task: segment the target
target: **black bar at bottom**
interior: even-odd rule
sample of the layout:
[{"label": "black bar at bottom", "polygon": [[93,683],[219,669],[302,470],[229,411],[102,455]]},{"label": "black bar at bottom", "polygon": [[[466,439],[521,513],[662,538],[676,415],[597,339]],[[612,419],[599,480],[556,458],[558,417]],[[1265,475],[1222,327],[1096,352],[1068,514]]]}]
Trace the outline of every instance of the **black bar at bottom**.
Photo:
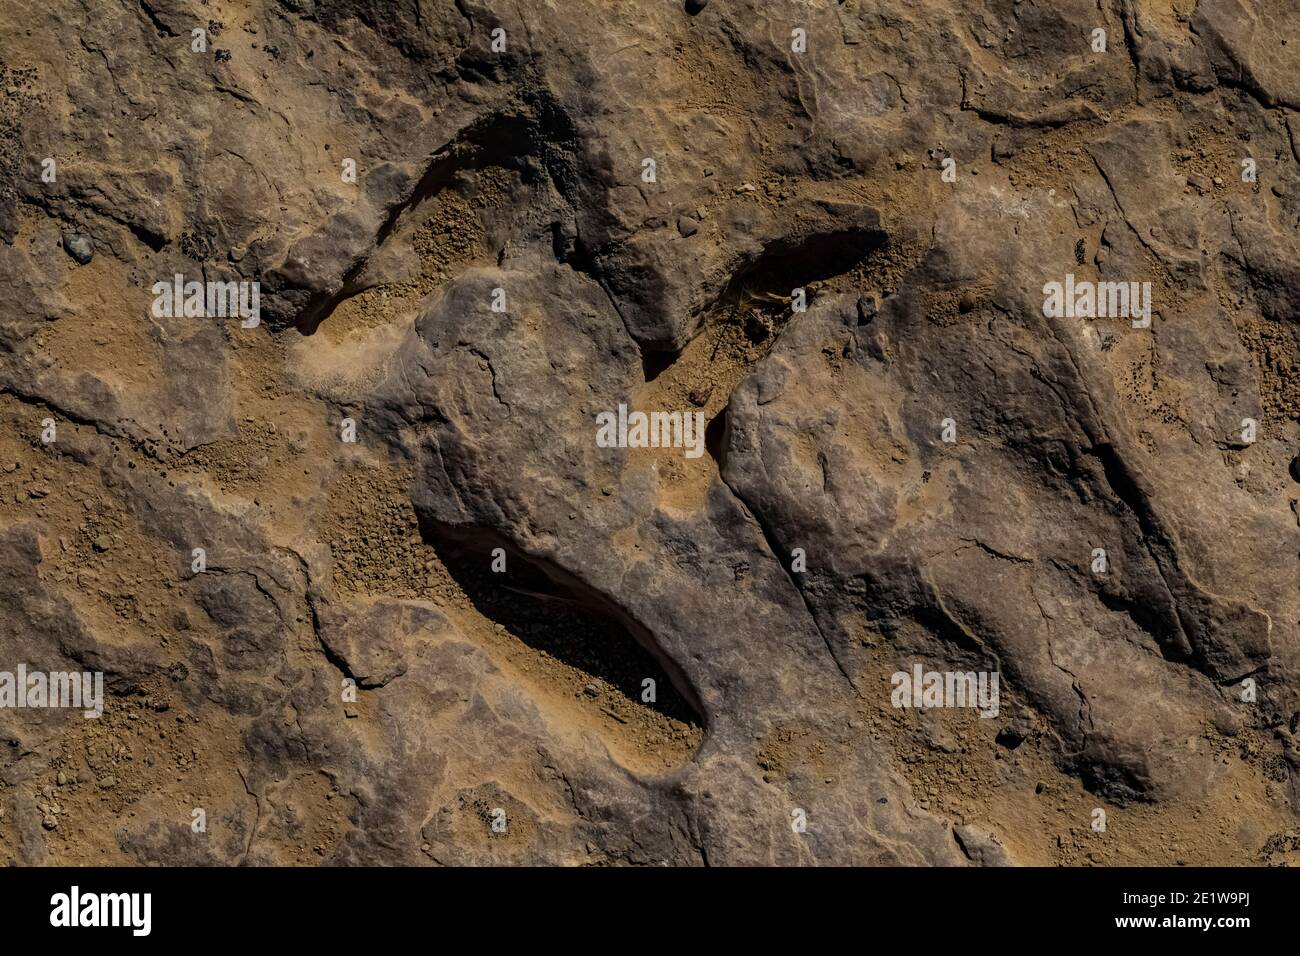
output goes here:
[{"label": "black bar at bottom", "polygon": [[128,946],[181,942],[375,942],[391,933],[457,932],[486,933],[485,943],[515,933],[536,942],[562,928],[570,938],[642,940],[667,940],[688,925],[704,922],[734,938],[764,938],[776,928],[798,933],[843,932],[864,941],[897,931],[939,941],[949,932],[996,941],[1113,938],[1182,940],[1193,934],[1226,943],[1263,931],[1270,936],[1285,931],[1300,882],[1282,869],[714,869],[178,869],[12,868],[0,871],[0,909],[7,941],[46,935],[84,942],[112,939]]}]

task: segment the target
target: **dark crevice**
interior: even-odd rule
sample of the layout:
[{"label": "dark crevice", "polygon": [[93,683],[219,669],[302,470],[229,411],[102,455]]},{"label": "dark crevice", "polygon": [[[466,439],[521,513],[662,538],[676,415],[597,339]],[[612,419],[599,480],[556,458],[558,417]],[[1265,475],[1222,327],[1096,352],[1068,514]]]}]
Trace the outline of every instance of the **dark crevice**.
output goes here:
[{"label": "dark crevice", "polygon": [[392,207],[377,230],[373,247],[348,269],[337,292],[312,298],[296,317],[293,323],[303,335],[312,335],[339,305],[368,287],[360,280],[370,259],[400,225],[403,216],[453,184],[461,174],[494,166],[516,168],[527,178],[531,167],[526,158],[538,149],[539,127],[532,119],[521,114],[497,114],[466,129],[454,140],[433,156],[420,179],[407,197]]},{"label": "dark crevice", "polygon": [[146,0],[141,0],[140,5],[142,10],[151,24],[159,34],[168,37],[177,37],[178,35],[172,28],[162,21],[159,15]]},{"label": "dark crevice", "polygon": [[[562,230],[556,229],[556,259],[565,263],[577,273],[596,283],[605,295],[615,313],[620,319],[629,338],[637,348],[642,357],[644,367],[649,352],[633,333],[622,308],[594,260],[592,252],[583,239],[575,221],[571,239],[564,237]],[[652,374],[656,376],[670,365],[677,353],[661,353],[669,356],[669,362]],[[646,382],[651,381],[649,368],[645,368]]]},{"label": "dark crevice", "polygon": [[123,226],[139,241],[154,252],[159,252],[167,246],[168,240],[165,236],[158,234],[139,224],[109,216]]},{"label": "dark crevice", "polygon": [[[728,284],[707,309],[709,316],[693,334],[697,337],[718,322],[739,321],[745,339],[760,352],[747,364],[754,365],[774,347],[782,331],[793,316],[792,294],[795,289],[804,289],[807,307],[811,307],[814,297],[811,284],[851,273],[886,243],[886,235],[877,229],[862,227],[851,228],[780,240],[770,244],[754,259],[736,270]],[[642,345],[642,362],[645,382],[652,382],[675,363],[687,351],[659,351],[647,349]]]},{"label": "dark crevice", "polygon": [[495,116],[470,127],[433,157],[418,182],[407,197],[392,207],[377,230],[372,248],[347,270],[336,293],[315,296],[297,315],[293,323],[302,335],[312,335],[339,305],[366,289],[361,276],[372,257],[397,228],[403,216],[452,184],[459,174],[492,166],[520,166],[521,149],[528,144],[530,124],[523,116]]},{"label": "dark crevice", "polygon": [[[1116,496],[1133,512],[1141,531],[1141,542],[1155,567],[1165,606],[1154,611],[1164,611],[1164,619],[1155,618],[1146,629],[1157,639],[1166,658],[1184,664],[1217,681],[1239,676],[1242,661],[1232,647],[1233,636],[1220,636],[1219,630],[1228,628],[1233,620],[1252,620],[1256,631],[1265,626],[1266,616],[1239,602],[1232,602],[1202,590],[1180,567],[1177,543],[1164,527],[1137,478],[1112,445],[1102,444],[1091,450],[1101,461],[1106,479]],[[1133,613],[1133,619],[1140,624],[1150,619],[1148,612]]]},{"label": "dark crevice", "polygon": [[[78,210],[88,210],[91,214],[101,216],[106,220],[128,231],[130,235],[155,253],[164,249],[169,243],[169,239],[138,222],[134,222],[108,206],[97,202],[93,197],[74,190],[62,199],[41,195],[23,198],[24,202],[43,211],[49,216],[62,222],[69,228],[83,230],[84,215]],[[68,203],[75,208],[70,213],[66,207]]]},{"label": "dark crevice", "polygon": [[933,635],[941,642],[976,656],[990,656],[998,660],[998,671],[1002,670],[1000,659],[972,632],[957,623],[940,603],[936,601],[932,603],[919,604],[912,610],[910,617],[918,625]]},{"label": "dark crevice", "polygon": [[[525,555],[498,533],[486,528],[455,527],[418,515],[421,534],[479,612],[508,631],[531,648],[612,685],[633,702],[685,724],[706,727],[708,722],[699,698],[680,667],[658,645],[649,631],[593,588],[552,563]],[[504,549],[507,569],[499,574],[491,570],[493,549]],[[654,679],[658,699],[654,702],[642,702],[643,679]]]},{"label": "dark crevice", "polygon": [[722,410],[710,420],[705,429],[705,447],[707,452],[717,465],[719,473],[725,468],[729,431],[728,406],[724,406]]},{"label": "dark crevice", "polygon": [[648,383],[652,382],[661,374],[673,365],[681,353],[676,352],[647,350],[642,349],[642,359],[644,381]]},{"label": "dark crevice", "polygon": [[1132,598],[1099,588],[1094,591],[1098,600],[1107,610],[1127,616],[1137,627],[1152,637],[1160,651],[1160,656],[1173,663],[1188,664],[1192,663],[1178,647],[1174,637],[1174,629],[1169,619],[1151,606],[1149,602]]},{"label": "dark crevice", "polygon": [[851,227],[843,229],[779,240],[768,245],[756,259],[736,272],[721,299],[745,289],[752,294],[768,294],[788,297],[794,288],[806,288],[809,284],[849,273],[859,267],[870,255],[884,244],[886,237],[882,230],[865,227]]},{"label": "dark crevice", "polygon": [[1170,606],[1163,615],[1157,609],[1149,608],[1133,613],[1133,619],[1156,638],[1166,656],[1171,660],[1187,662],[1189,656],[1178,646],[1181,641],[1191,646],[1177,610],[1175,590],[1179,582],[1170,582],[1162,556],[1172,551],[1149,505],[1146,494],[1140,487],[1136,478],[1112,444],[1101,444],[1090,450],[1101,465],[1105,479],[1114,494],[1134,517],[1140,529],[1142,544],[1159,573],[1165,591],[1169,598]]}]

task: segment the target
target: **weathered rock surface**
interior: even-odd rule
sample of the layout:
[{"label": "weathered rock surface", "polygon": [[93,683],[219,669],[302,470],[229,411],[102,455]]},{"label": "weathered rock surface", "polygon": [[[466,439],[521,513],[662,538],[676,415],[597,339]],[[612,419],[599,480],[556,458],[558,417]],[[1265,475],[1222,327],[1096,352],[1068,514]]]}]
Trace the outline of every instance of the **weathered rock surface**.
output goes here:
[{"label": "weathered rock surface", "polygon": [[[1300,449],[1300,15],[1288,3],[896,2],[537,3],[297,0],[240,6],[173,0],[82,6],[1,1],[0,219],[0,668],[104,673],[104,715],[0,707],[0,859],[22,863],[729,864],[1284,863],[1300,841],[1293,736],[1300,728],[1300,489],[1290,468]],[[998,713],[894,707],[891,676],[913,670],[997,674]],[[597,417],[620,408],[701,416],[697,449],[604,447]],[[156,310],[154,284],[259,282],[261,324]],[[1045,285],[1149,282],[1149,315],[1046,314]]]}]

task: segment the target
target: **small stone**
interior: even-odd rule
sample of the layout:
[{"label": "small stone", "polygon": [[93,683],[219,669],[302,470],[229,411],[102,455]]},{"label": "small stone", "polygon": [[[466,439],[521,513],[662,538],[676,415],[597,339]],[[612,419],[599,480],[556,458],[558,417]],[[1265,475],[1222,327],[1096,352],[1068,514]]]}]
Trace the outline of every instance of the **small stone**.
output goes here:
[{"label": "small stone", "polygon": [[594,683],[587,683],[583,689],[585,694],[589,697],[594,698],[599,696],[599,689]]},{"label": "small stone", "polygon": [[999,745],[1013,751],[1020,746],[1029,735],[1030,730],[1027,724],[1019,719],[1013,719],[1000,729],[995,739]]},{"label": "small stone", "polygon": [[63,771],[59,771],[56,778],[56,782],[58,786],[62,787],[67,785],[69,781],[67,774]]},{"label": "small stone", "polygon": [[42,821],[42,824],[45,829],[51,831],[57,829],[58,823],[57,818],[51,814],[46,814]]},{"label": "small stone", "polygon": [[699,223],[693,218],[689,216],[680,216],[677,221],[677,227],[680,234],[684,237],[688,237],[697,233],[699,229]]},{"label": "small stone", "polygon": [[974,310],[979,301],[973,291],[967,290],[960,297],[958,304],[959,313],[966,314]]},{"label": "small stone", "polygon": [[94,246],[92,240],[87,236],[77,233],[65,233],[62,240],[64,249],[70,255],[81,265],[87,264],[94,258]]},{"label": "small stone", "polygon": [[877,313],[877,304],[875,296],[871,295],[864,295],[857,298],[857,310],[858,320],[857,324],[860,326],[869,324]]},{"label": "small stone", "polygon": [[111,549],[112,545],[112,541],[108,535],[101,534],[94,539],[93,546],[94,550],[101,553],[105,552]]},{"label": "small stone", "polygon": [[111,789],[117,786],[118,781],[115,776],[109,775],[99,779],[97,782],[97,786],[102,789]]},{"label": "small stone", "polygon": [[693,406],[698,407],[702,407],[706,405],[713,390],[713,384],[708,384],[695,387],[689,392],[688,399]]}]

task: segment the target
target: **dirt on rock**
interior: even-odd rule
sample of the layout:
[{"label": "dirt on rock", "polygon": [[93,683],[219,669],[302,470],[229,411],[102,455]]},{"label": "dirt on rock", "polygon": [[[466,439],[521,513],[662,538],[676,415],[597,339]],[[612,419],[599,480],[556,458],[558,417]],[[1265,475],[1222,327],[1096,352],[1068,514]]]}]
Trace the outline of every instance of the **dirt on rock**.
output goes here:
[{"label": "dirt on rock", "polygon": [[[1,3],[0,98],[0,863],[30,865],[1266,865],[1300,864],[1300,642],[1300,85],[1300,18],[1292,4],[1100,2],[605,3],[359,3]],[[100,677],[103,710],[5,703],[4,678],[20,671]],[[996,685],[987,713],[951,690]]]}]

